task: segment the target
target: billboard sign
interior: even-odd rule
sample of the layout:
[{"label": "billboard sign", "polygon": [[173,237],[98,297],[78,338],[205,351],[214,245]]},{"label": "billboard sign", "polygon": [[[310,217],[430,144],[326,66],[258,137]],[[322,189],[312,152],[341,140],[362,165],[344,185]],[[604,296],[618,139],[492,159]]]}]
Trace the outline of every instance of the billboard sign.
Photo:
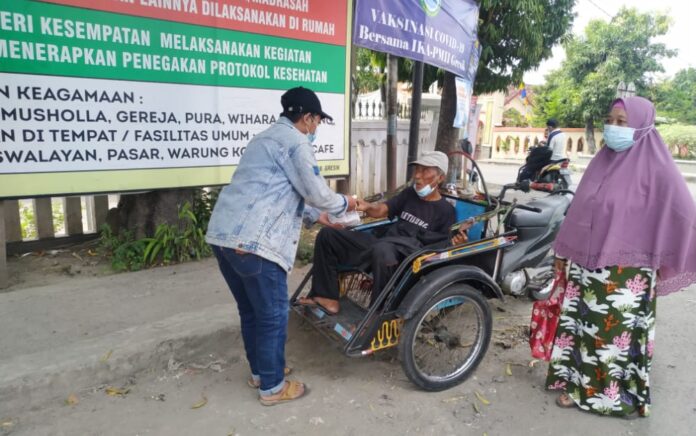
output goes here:
[{"label": "billboard sign", "polygon": [[249,140],[277,120],[281,110],[280,97],[289,87],[304,86],[316,91],[326,112],[334,117],[334,123],[322,125],[315,152],[325,177],[349,174],[349,81],[347,75],[351,6],[349,0],[300,0],[296,1],[228,0],[209,1],[201,0],[154,1],[136,0],[16,0],[0,3],[0,198],[217,185],[227,183]]}]

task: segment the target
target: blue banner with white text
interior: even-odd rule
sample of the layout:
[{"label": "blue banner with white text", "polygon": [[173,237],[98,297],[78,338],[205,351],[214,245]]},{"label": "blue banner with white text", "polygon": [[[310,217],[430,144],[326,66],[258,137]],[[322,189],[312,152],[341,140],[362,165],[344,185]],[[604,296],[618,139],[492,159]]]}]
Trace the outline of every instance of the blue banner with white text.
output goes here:
[{"label": "blue banner with white text", "polygon": [[477,3],[472,0],[357,0],[356,7],[354,35],[354,43],[359,46],[423,62],[444,69],[473,82],[478,62],[478,57],[480,48],[477,41],[478,9]]}]

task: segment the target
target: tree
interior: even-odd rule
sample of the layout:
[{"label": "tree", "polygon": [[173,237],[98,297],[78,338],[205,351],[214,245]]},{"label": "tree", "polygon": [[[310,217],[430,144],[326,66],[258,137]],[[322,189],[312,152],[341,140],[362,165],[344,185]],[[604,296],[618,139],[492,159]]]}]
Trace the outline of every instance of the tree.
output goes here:
[{"label": "tree", "polygon": [[[542,60],[550,57],[552,47],[563,38],[571,27],[574,16],[571,12],[576,0],[480,0],[478,37],[482,48],[474,89],[474,94],[482,94],[506,89],[509,85],[520,83],[525,72],[538,67]],[[456,112],[456,93],[454,75],[447,71],[444,75],[442,97],[436,150],[447,152],[454,149],[459,131],[452,126]]]},{"label": "tree", "polygon": [[511,108],[505,111],[503,115],[503,125],[506,127],[528,127],[529,125],[528,121],[525,116],[515,109]]},{"label": "tree", "polygon": [[688,68],[679,71],[673,79],[665,81],[657,86],[653,97],[656,104],[657,111],[660,115],[684,124],[696,125],[696,68]]},{"label": "tree", "polygon": [[572,125],[580,121],[586,129],[586,138],[591,154],[596,151],[594,132],[595,123],[603,118],[611,101],[615,98],[618,84],[622,81],[635,83],[639,93],[644,93],[650,83],[650,73],[664,71],[660,61],[666,57],[674,56],[677,52],[667,49],[664,44],[655,42],[655,38],[667,33],[671,21],[667,15],[656,13],[640,13],[634,8],[623,8],[609,22],[598,20],[591,21],[585,29],[584,35],[567,39],[564,44],[566,59],[559,70],[548,76],[549,82],[542,90],[537,103],[541,114],[558,118],[565,121],[565,125]]},{"label": "tree", "polygon": [[538,88],[535,98],[536,105],[534,111],[532,123],[535,127],[541,127],[545,126],[548,119],[553,118],[557,119],[562,127],[583,127],[584,125],[580,103],[580,96],[578,88],[575,83],[563,69],[558,69],[549,73],[546,77],[546,83]]},{"label": "tree", "polygon": [[355,82],[355,89],[357,93],[368,93],[379,89],[382,81],[381,74],[374,65],[372,61],[372,51],[368,49],[358,47],[356,50],[357,54],[356,65],[356,69],[354,78]]}]

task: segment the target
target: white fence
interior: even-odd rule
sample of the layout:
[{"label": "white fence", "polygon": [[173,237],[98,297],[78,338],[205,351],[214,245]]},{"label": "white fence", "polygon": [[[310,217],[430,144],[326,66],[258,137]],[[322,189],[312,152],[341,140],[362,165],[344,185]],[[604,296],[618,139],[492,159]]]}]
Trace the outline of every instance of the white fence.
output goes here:
[{"label": "white fence", "polygon": [[[386,120],[368,121],[354,120],[352,124],[351,139],[351,169],[350,188],[352,193],[362,197],[386,191],[387,183],[387,167]],[[398,186],[406,182],[408,149],[408,143],[410,120],[397,120],[397,154],[396,159],[397,163],[396,174]],[[432,150],[434,145],[429,142],[431,123],[423,120],[420,124],[419,138],[421,151]]]}]

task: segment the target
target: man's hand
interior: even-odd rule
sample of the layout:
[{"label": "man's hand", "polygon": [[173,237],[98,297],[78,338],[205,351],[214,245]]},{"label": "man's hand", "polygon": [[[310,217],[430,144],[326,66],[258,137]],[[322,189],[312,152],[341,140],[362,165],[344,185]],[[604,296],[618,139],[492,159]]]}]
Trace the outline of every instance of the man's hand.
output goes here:
[{"label": "man's hand", "polygon": [[474,224],[474,220],[469,220],[461,224],[458,232],[451,240],[451,245],[459,245],[468,242],[468,231]]},{"label": "man's hand", "polygon": [[319,216],[317,223],[318,223],[325,226],[330,227],[337,229],[342,229],[345,227],[344,226],[338,223],[333,223],[329,221],[327,212],[322,212]]},{"label": "man's hand", "polygon": [[457,245],[464,244],[468,242],[468,236],[465,231],[461,230],[451,239],[451,245]]},{"label": "man's hand", "polygon": [[362,199],[357,199],[356,202],[356,210],[360,212],[364,212],[370,207],[370,203]]},{"label": "man's hand", "polygon": [[372,203],[368,202],[363,199],[357,199],[357,205],[356,210],[360,212],[364,212],[368,217],[377,218],[382,218],[387,217],[388,213],[388,206],[384,202],[376,203]]}]

